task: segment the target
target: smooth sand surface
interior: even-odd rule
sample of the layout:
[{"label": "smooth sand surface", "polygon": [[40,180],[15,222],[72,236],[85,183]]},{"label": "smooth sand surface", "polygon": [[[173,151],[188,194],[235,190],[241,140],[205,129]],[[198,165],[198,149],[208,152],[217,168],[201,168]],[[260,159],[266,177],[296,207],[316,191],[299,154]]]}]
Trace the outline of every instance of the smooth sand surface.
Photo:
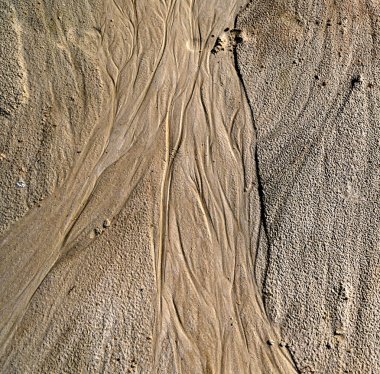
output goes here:
[{"label": "smooth sand surface", "polygon": [[161,374],[304,373],[379,373],[378,228],[379,219],[378,188],[379,109],[378,72],[378,5],[373,1],[329,1],[163,0],[61,0],[0,0],[0,373],[157,373]]}]

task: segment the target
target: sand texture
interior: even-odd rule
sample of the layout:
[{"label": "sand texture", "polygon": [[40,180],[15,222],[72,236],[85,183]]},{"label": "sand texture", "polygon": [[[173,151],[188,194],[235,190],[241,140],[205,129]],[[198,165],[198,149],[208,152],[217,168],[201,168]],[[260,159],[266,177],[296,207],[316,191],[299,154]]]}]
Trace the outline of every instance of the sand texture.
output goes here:
[{"label": "sand texture", "polygon": [[138,374],[173,374],[380,373],[379,193],[380,97],[378,82],[380,71],[380,4],[374,0],[253,0],[61,0],[0,0],[0,373],[19,374],[133,373]]}]

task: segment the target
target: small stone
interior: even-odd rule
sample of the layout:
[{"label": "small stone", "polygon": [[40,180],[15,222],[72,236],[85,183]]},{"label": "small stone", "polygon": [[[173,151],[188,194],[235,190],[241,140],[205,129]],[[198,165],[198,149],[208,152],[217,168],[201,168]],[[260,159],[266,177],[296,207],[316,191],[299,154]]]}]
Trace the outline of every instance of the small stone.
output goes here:
[{"label": "small stone", "polygon": [[345,333],[344,329],[340,328],[337,328],[335,331],[335,335],[340,336],[346,335],[345,334]]},{"label": "small stone", "polygon": [[103,225],[104,228],[106,228],[110,227],[111,223],[109,219],[105,219],[107,220],[104,220]]},{"label": "small stone", "polygon": [[2,153],[0,153],[0,161],[7,159],[6,158],[6,154]]},{"label": "small stone", "polygon": [[27,187],[27,185],[24,181],[20,180],[21,181],[17,181],[16,184],[16,188],[22,189]]},{"label": "small stone", "polygon": [[326,344],[327,349],[332,349],[332,345],[330,342]]},{"label": "small stone", "polygon": [[287,346],[287,343],[283,341],[282,340],[279,344],[281,348],[282,347],[283,348]]},{"label": "small stone", "polygon": [[96,236],[97,236],[101,235],[102,231],[101,229],[97,228],[96,227],[94,231]]},{"label": "small stone", "polygon": [[269,346],[273,346],[274,345],[274,341],[269,339],[267,342],[267,343]]}]

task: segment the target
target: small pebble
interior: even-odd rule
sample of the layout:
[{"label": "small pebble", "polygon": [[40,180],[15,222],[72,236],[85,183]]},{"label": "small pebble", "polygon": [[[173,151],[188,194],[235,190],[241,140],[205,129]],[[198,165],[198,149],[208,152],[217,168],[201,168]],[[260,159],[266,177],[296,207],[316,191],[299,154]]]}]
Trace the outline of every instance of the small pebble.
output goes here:
[{"label": "small pebble", "polygon": [[273,346],[274,345],[274,341],[272,340],[268,340],[267,343],[269,346]]},{"label": "small pebble", "polygon": [[17,181],[16,184],[16,188],[22,189],[27,187],[26,183],[24,181],[20,180],[21,181]]},{"label": "small pebble", "polygon": [[338,336],[344,336],[345,334],[345,330],[341,328],[339,328],[335,330],[335,334],[333,335]]},{"label": "small pebble", "polygon": [[106,228],[110,227],[111,223],[109,219],[105,219],[107,220],[104,220],[103,225],[104,228]]}]

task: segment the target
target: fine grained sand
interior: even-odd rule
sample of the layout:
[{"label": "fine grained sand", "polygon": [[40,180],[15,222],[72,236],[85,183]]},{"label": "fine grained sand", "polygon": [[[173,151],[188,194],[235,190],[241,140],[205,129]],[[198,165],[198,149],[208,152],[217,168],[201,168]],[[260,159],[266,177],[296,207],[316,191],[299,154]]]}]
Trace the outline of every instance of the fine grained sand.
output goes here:
[{"label": "fine grained sand", "polygon": [[303,373],[380,372],[377,356],[378,323],[377,274],[378,223],[377,100],[377,8],[372,2],[274,1],[173,0],[149,1],[119,0],[41,1],[0,0],[0,371],[6,373]]}]

